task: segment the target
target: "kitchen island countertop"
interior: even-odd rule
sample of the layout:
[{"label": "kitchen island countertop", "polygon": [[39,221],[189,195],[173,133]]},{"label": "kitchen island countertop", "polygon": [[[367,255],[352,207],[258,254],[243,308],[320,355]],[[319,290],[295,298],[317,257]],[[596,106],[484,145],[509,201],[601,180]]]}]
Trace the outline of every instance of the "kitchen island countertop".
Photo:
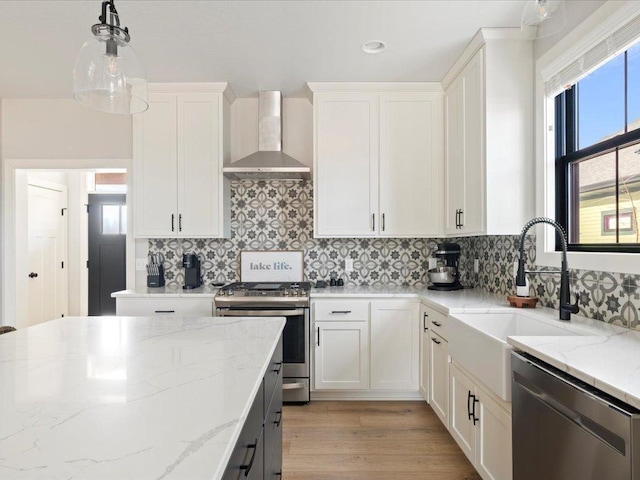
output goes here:
[{"label": "kitchen island countertop", "polygon": [[13,480],[48,479],[101,480],[106,478],[211,480],[221,478],[285,324],[284,318],[170,318],[136,317],[66,317],[0,336],[0,478]]}]

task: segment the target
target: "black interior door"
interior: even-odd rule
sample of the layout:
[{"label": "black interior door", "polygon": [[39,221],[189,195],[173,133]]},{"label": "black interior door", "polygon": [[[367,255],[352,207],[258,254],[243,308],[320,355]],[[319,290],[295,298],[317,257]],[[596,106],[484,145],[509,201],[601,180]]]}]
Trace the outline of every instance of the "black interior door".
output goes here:
[{"label": "black interior door", "polygon": [[108,315],[116,315],[116,304],[115,299],[110,297],[112,292],[126,289],[126,226],[127,222],[126,199],[125,194],[90,194],[88,210],[89,223],[88,246],[89,261],[88,288],[89,292],[88,307],[88,313],[93,316]]}]

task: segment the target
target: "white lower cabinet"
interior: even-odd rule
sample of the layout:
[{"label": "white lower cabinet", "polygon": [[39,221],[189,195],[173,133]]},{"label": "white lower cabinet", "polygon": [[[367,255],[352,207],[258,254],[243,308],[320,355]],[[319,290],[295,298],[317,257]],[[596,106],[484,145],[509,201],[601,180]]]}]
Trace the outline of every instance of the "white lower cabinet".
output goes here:
[{"label": "white lower cabinet", "polygon": [[447,428],[449,428],[449,359],[448,342],[435,332],[429,331],[430,352],[429,365],[429,401],[430,405],[436,414]]},{"label": "white lower cabinet", "polygon": [[364,390],[369,388],[369,336],[368,321],[315,321],[316,328],[314,374],[314,389]]},{"label": "white lower cabinet", "polygon": [[371,390],[393,390],[414,391],[418,390],[419,376],[419,336],[418,323],[419,307],[417,303],[399,300],[388,300],[371,302],[371,318],[370,322],[371,338]]},{"label": "white lower cabinet", "polygon": [[508,480],[512,479],[511,418],[509,412],[469,375],[453,362],[449,370],[450,398],[450,425],[449,432],[484,480]]},{"label": "white lower cabinet", "polygon": [[314,357],[312,361],[313,391],[325,391],[322,398],[332,398],[331,389],[340,391],[335,398],[363,398],[371,399],[408,398],[415,399],[418,394],[420,377],[420,340],[419,301],[391,299],[387,300],[356,300],[344,299],[316,299],[312,303],[313,326],[315,337]]},{"label": "white lower cabinet", "polygon": [[425,305],[421,305],[419,318],[420,322],[420,376],[419,389],[425,401],[429,402],[429,376],[430,354],[430,341],[428,323],[428,310]]},{"label": "white lower cabinet", "polygon": [[135,298],[116,297],[116,315],[123,316],[183,316],[200,317],[213,316],[214,304],[213,298],[174,298],[170,297],[158,298]]}]

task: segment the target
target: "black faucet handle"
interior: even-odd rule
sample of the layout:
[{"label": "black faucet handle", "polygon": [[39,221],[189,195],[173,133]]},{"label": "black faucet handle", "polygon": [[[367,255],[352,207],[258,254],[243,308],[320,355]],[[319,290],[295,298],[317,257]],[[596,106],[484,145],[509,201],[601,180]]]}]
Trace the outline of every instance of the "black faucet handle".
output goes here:
[{"label": "black faucet handle", "polygon": [[569,303],[568,308],[569,306],[570,311],[572,314],[576,314],[579,313],[579,308],[578,304],[579,300],[579,296],[577,295],[576,294],[576,299],[574,304]]}]

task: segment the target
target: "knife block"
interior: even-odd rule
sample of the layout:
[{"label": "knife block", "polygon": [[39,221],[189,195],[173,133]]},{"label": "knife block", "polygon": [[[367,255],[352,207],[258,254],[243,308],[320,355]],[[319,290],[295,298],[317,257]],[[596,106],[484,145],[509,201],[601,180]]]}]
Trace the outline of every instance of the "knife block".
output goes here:
[{"label": "knife block", "polygon": [[152,288],[161,287],[165,285],[164,271],[164,267],[160,264],[157,268],[157,272],[153,274],[147,274],[147,287]]}]

